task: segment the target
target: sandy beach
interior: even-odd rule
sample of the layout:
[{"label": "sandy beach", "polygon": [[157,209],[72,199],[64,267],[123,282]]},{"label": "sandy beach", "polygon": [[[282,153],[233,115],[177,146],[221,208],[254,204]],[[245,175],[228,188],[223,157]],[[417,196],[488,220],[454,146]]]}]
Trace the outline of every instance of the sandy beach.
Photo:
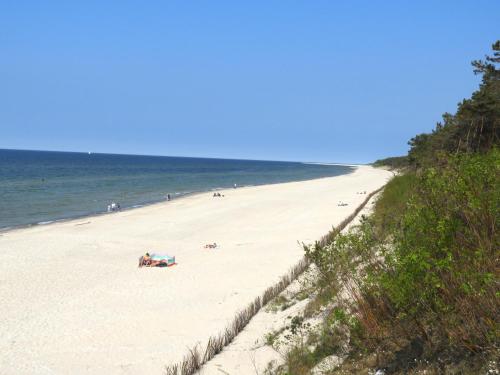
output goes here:
[{"label": "sandy beach", "polygon": [[[303,298],[297,299],[297,294],[309,286],[313,280],[317,280],[317,274],[314,266],[311,266],[288,286],[279,296],[286,298],[287,306],[279,305],[272,301],[258,312],[238,336],[218,354],[199,369],[199,375],[242,374],[266,374],[270,365],[274,368],[284,364],[287,353],[296,341],[286,339],[287,335],[293,335],[288,327],[292,316],[303,316],[307,306],[315,297],[314,292]],[[380,195],[375,193],[342,232],[347,232],[351,227],[360,224],[362,216],[369,216],[373,210],[373,205]],[[308,326],[302,333],[324,323],[324,314],[318,314],[305,319]],[[268,342],[268,334],[276,334],[272,346]],[[319,369],[315,369],[316,373],[321,373]]]},{"label": "sandy beach", "polygon": [[[0,374],[161,374],[164,365],[179,361],[189,348],[199,343],[204,344],[209,336],[221,332],[236,313],[271,285],[304,255],[299,242],[309,243],[318,239],[353,211],[367,197],[359,191],[370,192],[382,186],[392,176],[392,172],[361,165],[352,174],[314,180],[220,191],[226,197],[214,198],[210,192],[123,212],[0,233]],[[178,265],[167,268],[137,268],[138,258],[147,251],[175,255]],[[220,246],[215,249],[203,249],[204,244],[215,242]],[[349,205],[338,207],[339,200]]]}]

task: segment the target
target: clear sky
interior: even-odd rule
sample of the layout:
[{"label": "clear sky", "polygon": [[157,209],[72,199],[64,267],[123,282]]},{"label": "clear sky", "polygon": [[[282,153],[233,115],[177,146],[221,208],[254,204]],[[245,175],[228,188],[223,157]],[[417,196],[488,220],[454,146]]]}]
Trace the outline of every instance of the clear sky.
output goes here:
[{"label": "clear sky", "polygon": [[402,1],[98,1],[38,1],[4,0],[0,2],[0,148],[105,152],[162,155],[336,162],[369,162],[378,158],[406,153],[408,139],[418,133],[431,131],[443,112],[453,112],[461,99],[470,95],[480,80],[472,74],[470,61],[489,53],[491,44],[500,37],[500,0]]}]

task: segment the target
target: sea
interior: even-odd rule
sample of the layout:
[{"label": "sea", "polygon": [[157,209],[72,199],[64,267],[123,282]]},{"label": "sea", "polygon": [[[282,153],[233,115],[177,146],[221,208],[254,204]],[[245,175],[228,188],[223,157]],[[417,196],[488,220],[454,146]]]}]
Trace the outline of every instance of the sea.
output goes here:
[{"label": "sea", "polygon": [[241,160],[202,158],[67,152],[12,150],[0,149],[0,230],[33,225],[45,225],[57,221],[106,213],[108,205],[112,202],[119,203],[122,209],[130,209],[166,200],[167,194],[174,200],[190,194],[240,187],[298,181],[334,176],[351,173],[355,168],[348,166],[293,162]]}]

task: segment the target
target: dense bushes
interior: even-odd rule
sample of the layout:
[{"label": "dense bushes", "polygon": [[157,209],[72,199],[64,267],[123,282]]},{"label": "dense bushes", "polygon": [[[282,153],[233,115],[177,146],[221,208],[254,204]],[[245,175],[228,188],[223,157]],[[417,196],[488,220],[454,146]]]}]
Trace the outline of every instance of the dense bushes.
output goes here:
[{"label": "dense bushes", "polygon": [[396,318],[415,322],[423,337],[434,344],[444,344],[467,350],[479,350],[493,346],[497,339],[496,322],[500,306],[496,293],[497,289],[499,237],[496,228],[500,211],[500,187],[499,183],[500,152],[495,149],[485,155],[461,155],[453,157],[440,169],[429,168],[419,179],[414,193],[403,216],[400,229],[394,231],[393,250],[386,254],[384,272],[377,276],[381,291],[390,303]]},{"label": "dense bushes", "polygon": [[334,302],[357,320],[351,324],[351,343],[357,343],[358,349],[376,352],[388,347],[399,348],[404,344],[421,342],[422,351],[417,355],[429,356],[439,350],[456,353],[475,352],[493,349],[498,343],[498,313],[500,306],[498,295],[498,258],[500,246],[497,228],[500,212],[500,151],[493,149],[485,154],[459,154],[441,162],[439,169],[429,168],[416,174],[397,176],[388,185],[376,205],[374,215],[363,221],[357,229],[337,236],[334,242],[326,246],[317,245],[307,249],[306,254],[318,267],[321,275],[319,288],[330,288],[337,291]]},{"label": "dense bushes", "polygon": [[399,156],[395,157],[390,157],[382,159],[376,160],[373,164],[373,166],[378,167],[389,167],[393,169],[397,169],[406,168],[408,165],[408,157],[406,156]]}]

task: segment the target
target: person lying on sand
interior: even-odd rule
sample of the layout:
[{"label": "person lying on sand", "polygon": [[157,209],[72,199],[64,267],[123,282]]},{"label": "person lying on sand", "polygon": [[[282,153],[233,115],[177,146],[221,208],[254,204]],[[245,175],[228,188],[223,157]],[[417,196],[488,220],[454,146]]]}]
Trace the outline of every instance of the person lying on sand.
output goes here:
[{"label": "person lying on sand", "polygon": [[139,267],[145,266],[149,267],[154,265],[152,265],[153,262],[151,258],[149,253],[144,254],[146,255],[140,257],[139,262]]},{"label": "person lying on sand", "polygon": [[[139,259],[139,267],[162,267],[172,265],[172,264],[169,264],[169,262],[167,258],[171,258],[172,257],[164,256],[157,256],[153,254],[153,256],[151,256],[148,252],[141,257]],[[173,259],[173,264],[176,264],[175,263],[175,256]],[[152,257],[155,256],[155,258]]]},{"label": "person lying on sand", "polygon": [[206,248],[216,248],[217,246],[218,245],[214,242],[213,244],[207,244],[203,247]]}]

